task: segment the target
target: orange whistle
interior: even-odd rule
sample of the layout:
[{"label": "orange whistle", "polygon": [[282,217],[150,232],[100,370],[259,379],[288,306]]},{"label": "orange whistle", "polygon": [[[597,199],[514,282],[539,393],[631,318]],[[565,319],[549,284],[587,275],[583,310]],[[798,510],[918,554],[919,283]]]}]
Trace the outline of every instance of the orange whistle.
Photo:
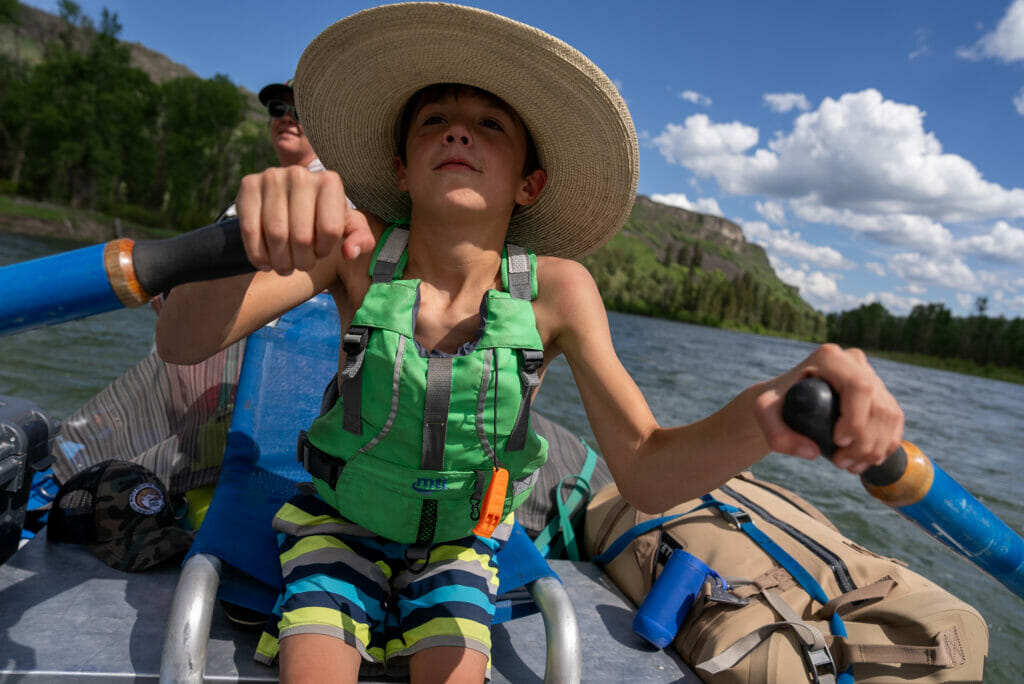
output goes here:
[{"label": "orange whistle", "polygon": [[480,517],[472,532],[476,535],[489,538],[502,520],[509,478],[509,474],[506,468],[495,468],[484,499]]}]

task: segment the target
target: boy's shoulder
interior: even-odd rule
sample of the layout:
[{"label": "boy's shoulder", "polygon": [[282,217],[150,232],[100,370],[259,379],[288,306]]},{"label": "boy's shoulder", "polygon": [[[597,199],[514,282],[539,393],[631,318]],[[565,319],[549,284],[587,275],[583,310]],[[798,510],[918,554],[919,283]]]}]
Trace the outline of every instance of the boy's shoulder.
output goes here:
[{"label": "boy's shoulder", "polygon": [[577,281],[593,282],[593,278],[585,266],[576,260],[553,256],[537,255],[537,264],[538,288],[547,283],[548,287],[563,284],[570,284]]},{"label": "boy's shoulder", "polygon": [[603,306],[597,286],[591,274],[584,265],[575,260],[549,256],[537,256],[538,301],[539,305],[553,310],[559,315],[565,315],[575,307],[586,306]]}]

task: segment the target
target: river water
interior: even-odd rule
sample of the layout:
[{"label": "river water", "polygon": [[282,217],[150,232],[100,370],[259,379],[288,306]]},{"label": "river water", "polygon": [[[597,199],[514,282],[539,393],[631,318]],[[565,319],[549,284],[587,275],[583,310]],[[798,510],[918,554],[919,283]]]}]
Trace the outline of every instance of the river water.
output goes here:
[{"label": "river water", "polygon": [[[1021,431],[1024,426],[1024,386],[954,374],[872,358],[872,364],[900,402],[906,414],[906,436],[1016,531],[1024,532],[1024,479],[1017,470],[1024,459]],[[868,495],[856,478],[819,459],[813,463],[772,453],[752,469],[758,476],[787,486],[822,509],[846,535],[879,553],[903,559],[913,568],[976,607],[988,622],[991,637],[986,682],[1018,682],[1024,672],[1023,600]],[[621,359],[642,390],[662,425],[690,422],[710,414],[748,385],[786,370],[814,349],[809,344],[621,314],[610,314],[612,334]],[[0,362],[0,394],[30,399],[59,419],[64,417],[150,351],[155,313],[145,308],[121,311],[3,338]],[[567,365],[558,361],[549,371],[535,406],[545,414],[595,444]],[[0,233],[0,266],[76,247],[72,243]]]}]

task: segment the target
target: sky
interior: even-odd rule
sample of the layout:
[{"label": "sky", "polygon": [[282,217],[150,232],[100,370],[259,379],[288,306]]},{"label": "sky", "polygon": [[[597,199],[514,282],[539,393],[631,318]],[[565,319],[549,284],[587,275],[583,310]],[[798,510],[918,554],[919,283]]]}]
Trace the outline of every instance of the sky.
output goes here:
[{"label": "sky", "polygon": [[[494,1],[466,2],[536,26],[574,45],[610,76],[629,106],[640,141],[639,193],[661,202],[726,217],[742,227],[748,240],[764,247],[778,275],[819,311],[842,311],[878,301],[894,314],[905,315],[917,304],[941,303],[958,316],[972,315],[984,297],[987,315],[1024,318],[1024,0],[952,0],[743,2],[739,1]],[[123,29],[120,37],[161,52],[205,78],[220,74],[256,93],[264,84],[289,78],[305,46],[330,23],[375,3],[324,0],[225,2],[214,0],[76,0],[85,14],[98,20],[104,7],[117,14]],[[57,0],[33,0],[29,4],[57,13]]]}]

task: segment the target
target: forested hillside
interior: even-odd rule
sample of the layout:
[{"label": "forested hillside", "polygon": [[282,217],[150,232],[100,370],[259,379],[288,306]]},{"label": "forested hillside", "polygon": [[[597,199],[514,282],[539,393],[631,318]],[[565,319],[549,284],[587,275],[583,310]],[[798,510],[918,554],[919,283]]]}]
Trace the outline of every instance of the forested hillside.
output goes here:
[{"label": "forested hillside", "polygon": [[593,274],[610,309],[697,323],[763,332],[779,333],[811,339],[824,339],[826,318],[801,299],[796,291],[779,280],[770,265],[762,248],[747,242],[739,226],[727,220],[657,203],[639,195],[623,229],[608,245],[583,260]]},{"label": "forested hillside", "polygon": [[[145,225],[185,229],[209,223],[234,195],[242,174],[263,168],[276,161],[267,139],[264,117],[251,119],[251,94],[241,90],[223,76],[205,80],[170,67],[171,61],[155,59],[154,53],[118,41],[121,28],[116,16],[105,11],[97,23],[80,13],[76,3],[62,0],[62,21],[48,22],[46,13],[6,0],[0,0],[0,21],[7,20],[2,29],[11,38],[0,58],[0,139],[5,153],[0,156],[0,191],[104,212]],[[142,54],[159,82],[133,60],[133,52]]]}]

